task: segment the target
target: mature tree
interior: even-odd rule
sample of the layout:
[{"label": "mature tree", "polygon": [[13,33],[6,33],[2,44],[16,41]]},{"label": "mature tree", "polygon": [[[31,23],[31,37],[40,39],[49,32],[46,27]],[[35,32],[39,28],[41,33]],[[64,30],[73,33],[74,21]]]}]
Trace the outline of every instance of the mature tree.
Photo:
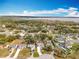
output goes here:
[{"label": "mature tree", "polygon": [[4,39],[0,39],[0,44],[5,44],[7,42],[6,39],[2,38]]},{"label": "mature tree", "polygon": [[11,42],[17,38],[14,36],[9,36],[6,38],[7,42]]},{"label": "mature tree", "polygon": [[28,43],[26,44],[30,44],[35,43],[35,41],[32,35],[27,35],[28,36],[25,36],[24,40]]}]

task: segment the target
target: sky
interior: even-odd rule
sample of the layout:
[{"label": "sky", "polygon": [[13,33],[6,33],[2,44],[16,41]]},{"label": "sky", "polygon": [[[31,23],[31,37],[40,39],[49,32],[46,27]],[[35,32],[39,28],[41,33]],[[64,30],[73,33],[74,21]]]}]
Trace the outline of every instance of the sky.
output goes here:
[{"label": "sky", "polygon": [[73,17],[79,17],[79,0],[0,0],[0,15],[14,15],[18,16],[16,15],[21,16],[61,16],[59,17],[64,16],[68,17],[66,16],[70,17],[68,16]]}]

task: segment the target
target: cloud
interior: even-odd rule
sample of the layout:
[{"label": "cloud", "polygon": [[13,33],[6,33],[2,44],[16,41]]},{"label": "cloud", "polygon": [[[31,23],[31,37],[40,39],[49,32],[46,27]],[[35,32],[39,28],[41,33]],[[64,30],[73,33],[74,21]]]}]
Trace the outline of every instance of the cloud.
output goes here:
[{"label": "cloud", "polygon": [[79,17],[79,12],[78,11],[74,11],[72,12],[65,16],[77,17]]},{"label": "cloud", "polygon": [[74,17],[79,17],[79,12],[78,8],[74,8],[73,7],[69,8],[67,13],[69,13],[65,16]]},{"label": "cloud", "polygon": [[70,7],[68,9],[60,8],[52,10],[43,10],[31,11],[24,10],[23,12],[19,13],[10,12],[6,14],[0,14],[1,15],[8,15],[21,16],[36,16],[39,15],[37,16],[42,15],[52,15],[59,14],[57,15],[61,16],[61,14],[65,13],[66,15],[64,16],[69,17],[79,17],[79,9],[78,8]]}]

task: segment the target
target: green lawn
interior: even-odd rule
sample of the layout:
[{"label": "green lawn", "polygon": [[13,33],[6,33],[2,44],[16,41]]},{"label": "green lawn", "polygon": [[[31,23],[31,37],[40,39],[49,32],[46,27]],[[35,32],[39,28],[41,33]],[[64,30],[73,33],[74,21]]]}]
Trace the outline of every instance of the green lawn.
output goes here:
[{"label": "green lawn", "polygon": [[37,51],[37,50],[36,48],[33,54],[33,57],[39,57],[39,55]]}]

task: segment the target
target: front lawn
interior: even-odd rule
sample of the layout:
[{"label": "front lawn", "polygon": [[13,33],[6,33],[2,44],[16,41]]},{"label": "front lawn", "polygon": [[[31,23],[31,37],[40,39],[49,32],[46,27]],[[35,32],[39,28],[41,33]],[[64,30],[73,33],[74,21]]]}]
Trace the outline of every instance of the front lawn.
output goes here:
[{"label": "front lawn", "polygon": [[30,50],[31,49],[25,48],[21,50],[18,56],[18,59],[25,59],[30,56]]},{"label": "front lawn", "polygon": [[7,49],[3,48],[5,49],[0,49],[0,57],[6,57],[10,54],[9,53],[8,49]]},{"label": "front lawn", "polygon": [[37,50],[36,48],[33,54],[33,57],[39,57],[39,55],[37,51]]}]

